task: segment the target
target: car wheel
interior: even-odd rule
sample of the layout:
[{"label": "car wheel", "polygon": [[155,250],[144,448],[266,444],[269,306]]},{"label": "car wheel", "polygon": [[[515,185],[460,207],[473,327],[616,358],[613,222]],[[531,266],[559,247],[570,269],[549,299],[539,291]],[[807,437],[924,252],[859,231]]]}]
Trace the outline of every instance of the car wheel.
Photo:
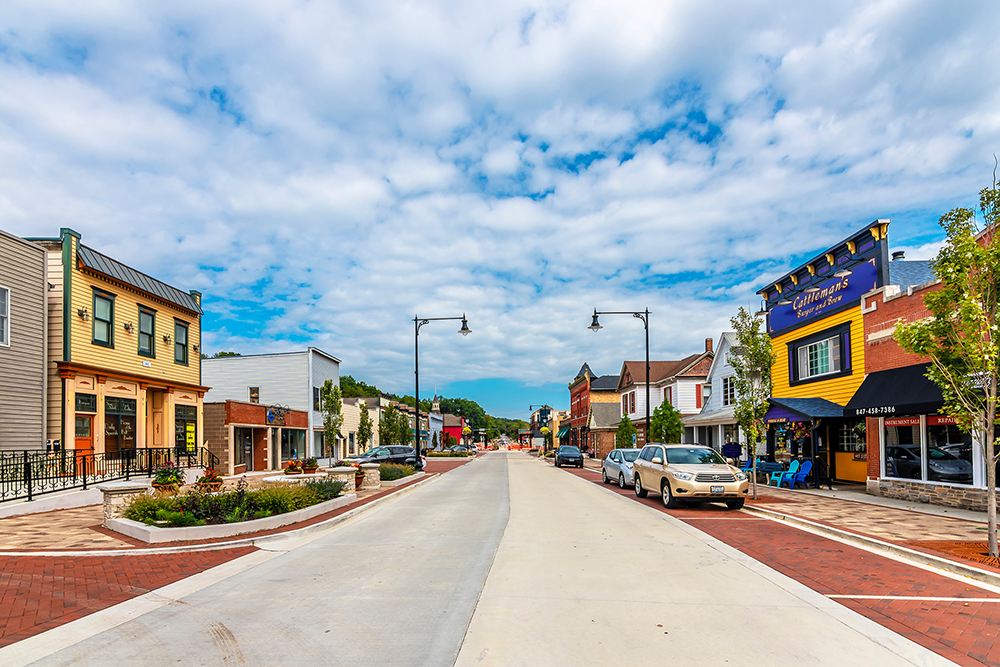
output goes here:
[{"label": "car wheel", "polygon": [[634,477],[634,489],[635,495],[639,498],[645,498],[648,492],[642,487],[639,475],[636,473]]},{"label": "car wheel", "polygon": [[677,498],[673,497],[669,483],[667,480],[663,480],[661,487],[661,498],[665,507],[669,509],[676,509],[678,506]]},{"label": "car wheel", "polygon": [[602,482],[607,485],[610,481],[610,480],[605,469],[602,466]]},{"label": "car wheel", "polygon": [[582,469],[584,467],[582,462],[576,466],[579,468]]},{"label": "car wheel", "polygon": [[624,476],[620,472],[619,477],[619,481],[618,481],[620,489],[625,489],[626,485]]},{"label": "car wheel", "polygon": [[738,510],[743,508],[745,504],[745,498],[740,498],[735,500],[726,501],[726,505],[728,509],[734,510]]}]

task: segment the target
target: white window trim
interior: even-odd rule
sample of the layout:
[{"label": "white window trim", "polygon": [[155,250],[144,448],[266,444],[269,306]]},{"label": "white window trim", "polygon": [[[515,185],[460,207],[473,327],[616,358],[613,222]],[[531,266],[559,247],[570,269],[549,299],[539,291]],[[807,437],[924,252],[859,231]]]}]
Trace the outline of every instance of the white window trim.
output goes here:
[{"label": "white window trim", "polygon": [[0,341],[0,347],[11,347],[10,336],[10,330],[12,291],[10,288],[0,285],[0,291],[5,291],[6,295],[5,304],[6,308],[6,312],[0,314],[3,319],[2,324],[2,329],[0,332],[4,337]]},{"label": "white window trim", "polygon": [[808,370],[808,350],[812,347],[830,341],[836,341],[839,348],[840,346],[839,335],[836,335],[798,347],[795,353],[800,354],[799,350],[806,350],[805,368],[803,368],[802,359],[799,360],[798,376],[799,381],[812,379],[840,373],[843,368],[844,361],[842,357],[843,353],[842,350],[838,350],[841,356],[840,361],[841,368],[834,368],[834,361],[832,352],[833,346],[831,343],[831,355],[830,362],[831,370],[826,372],[809,375],[803,373]]}]

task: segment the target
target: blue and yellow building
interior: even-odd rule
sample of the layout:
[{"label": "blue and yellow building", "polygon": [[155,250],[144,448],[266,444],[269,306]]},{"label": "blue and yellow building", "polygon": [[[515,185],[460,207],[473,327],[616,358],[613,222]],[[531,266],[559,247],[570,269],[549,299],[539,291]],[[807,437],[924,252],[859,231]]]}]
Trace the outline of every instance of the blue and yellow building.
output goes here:
[{"label": "blue and yellow building", "polygon": [[865,379],[865,348],[861,296],[888,283],[889,262],[887,233],[889,221],[880,218],[759,290],[767,315],[767,326],[776,360],[772,373],[774,384],[770,409],[766,418],[768,424],[767,453],[769,458],[783,463],[795,458],[811,461],[820,478],[865,482],[867,475],[865,435],[856,428],[855,420],[845,420],[843,409]]}]

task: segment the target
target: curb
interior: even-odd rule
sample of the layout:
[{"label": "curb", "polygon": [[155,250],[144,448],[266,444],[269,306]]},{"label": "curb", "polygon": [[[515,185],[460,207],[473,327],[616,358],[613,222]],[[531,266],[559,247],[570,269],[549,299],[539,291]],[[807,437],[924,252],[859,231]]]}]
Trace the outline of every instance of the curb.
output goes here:
[{"label": "curb", "polygon": [[854,533],[772,510],[748,506],[743,507],[743,511],[777,521],[782,521],[801,529],[835,538],[841,541],[851,543],[877,553],[889,554],[903,560],[948,572],[994,586],[1000,587],[1000,574],[987,571],[949,559],[928,554],[878,539]]},{"label": "curb", "polygon": [[404,495],[421,486],[428,484],[441,477],[441,474],[435,474],[392,493],[319,523],[266,536],[245,538],[226,542],[155,548],[124,548],[109,550],[65,551],[32,551],[0,552],[0,557],[95,557],[171,554],[231,549],[251,546],[260,546],[291,537],[298,537],[329,528]]}]

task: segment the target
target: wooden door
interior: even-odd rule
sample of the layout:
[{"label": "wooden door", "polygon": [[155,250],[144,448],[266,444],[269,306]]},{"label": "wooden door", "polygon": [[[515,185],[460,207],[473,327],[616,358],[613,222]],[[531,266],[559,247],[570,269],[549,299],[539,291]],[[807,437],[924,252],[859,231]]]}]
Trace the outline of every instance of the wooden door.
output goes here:
[{"label": "wooden door", "polygon": [[75,433],[74,448],[81,454],[92,454],[94,449],[93,428],[93,415],[75,415]]}]

